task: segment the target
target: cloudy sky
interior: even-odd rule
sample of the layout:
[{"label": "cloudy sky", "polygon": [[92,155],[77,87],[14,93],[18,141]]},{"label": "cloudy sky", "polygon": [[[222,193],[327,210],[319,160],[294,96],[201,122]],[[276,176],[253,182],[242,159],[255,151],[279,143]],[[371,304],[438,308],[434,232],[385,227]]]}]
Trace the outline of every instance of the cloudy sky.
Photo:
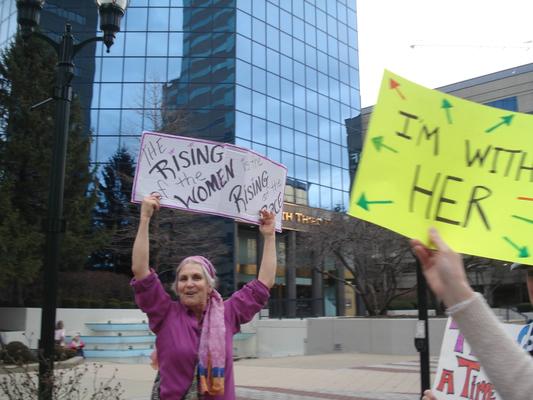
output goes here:
[{"label": "cloudy sky", "polygon": [[442,86],[478,76],[533,62],[533,0],[357,0],[361,94],[363,107],[375,104],[383,71],[387,69],[417,83],[432,88]]}]

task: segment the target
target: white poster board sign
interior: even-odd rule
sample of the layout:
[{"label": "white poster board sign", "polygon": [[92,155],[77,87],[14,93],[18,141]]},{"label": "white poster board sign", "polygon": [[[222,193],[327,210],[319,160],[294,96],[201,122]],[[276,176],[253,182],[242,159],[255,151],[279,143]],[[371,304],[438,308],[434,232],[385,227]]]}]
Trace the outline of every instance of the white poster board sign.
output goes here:
[{"label": "white poster board sign", "polygon": [[134,180],[132,198],[132,202],[142,202],[142,198],[154,192],[161,194],[161,206],[228,217],[256,224],[259,224],[259,211],[264,208],[276,214],[276,230],[281,232],[283,200],[287,171],[286,167],[250,150],[233,145],[199,139],[152,132],[143,132]]},{"label": "white poster board sign", "polygon": [[[442,344],[438,367],[432,391],[439,400],[490,399],[501,400],[477,359],[472,353],[471,348],[462,335],[453,320],[449,318],[446,325],[446,329]],[[526,351],[533,352],[531,346],[533,323],[526,325],[503,324],[506,331]],[[480,332],[479,334],[490,334],[490,332]]]}]

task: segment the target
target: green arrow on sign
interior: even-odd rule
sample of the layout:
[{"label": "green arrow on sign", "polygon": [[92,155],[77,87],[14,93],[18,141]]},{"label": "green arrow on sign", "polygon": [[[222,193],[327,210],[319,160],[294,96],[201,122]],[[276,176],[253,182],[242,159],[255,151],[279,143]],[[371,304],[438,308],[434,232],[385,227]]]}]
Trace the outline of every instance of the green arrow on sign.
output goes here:
[{"label": "green arrow on sign", "polygon": [[380,151],[382,147],[383,148],[387,149],[395,153],[398,153],[398,151],[388,146],[383,143],[384,137],[382,136],[378,136],[371,139],[373,143],[377,150],[378,151]]},{"label": "green arrow on sign", "polygon": [[502,121],[495,125],[485,130],[486,133],[489,133],[503,125],[505,125],[509,126],[514,116],[514,115],[511,114],[506,116],[501,117]]},{"label": "green arrow on sign", "polygon": [[356,204],[362,208],[368,211],[369,211],[369,205],[374,204],[391,204],[394,202],[389,200],[372,201],[368,201],[366,198],[364,192],[359,199]]},{"label": "green arrow on sign", "polygon": [[443,108],[446,114],[447,120],[449,124],[451,124],[453,123],[451,115],[451,111],[450,109],[454,106],[446,99],[445,98],[442,102],[442,104],[441,108]]},{"label": "green arrow on sign", "polygon": [[503,237],[504,240],[506,241],[517,250],[519,251],[518,257],[522,258],[526,258],[530,256],[529,255],[527,247],[525,246],[520,247],[519,245],[515,244],[512,240],[507,237]]},{"label": "green arrow on sign", "polygon": [[524,221],[528,223],[533,224],[533,220],[523,217],[516,215],[512,215],[512,217],[517,219],[520,220]]}]

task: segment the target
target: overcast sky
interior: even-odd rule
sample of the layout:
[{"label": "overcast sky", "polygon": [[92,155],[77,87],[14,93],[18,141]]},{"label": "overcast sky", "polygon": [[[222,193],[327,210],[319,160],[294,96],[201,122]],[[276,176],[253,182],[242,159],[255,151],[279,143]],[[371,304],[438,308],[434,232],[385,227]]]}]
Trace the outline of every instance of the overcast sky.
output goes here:
[{"label": "overcast sky", "polygon": [[533,62],[533,0],[357,0],[360,72],[362,107],[374,105],[377,98],[383,70],[387,69],[421,85],[434,88],[509,68]]}]

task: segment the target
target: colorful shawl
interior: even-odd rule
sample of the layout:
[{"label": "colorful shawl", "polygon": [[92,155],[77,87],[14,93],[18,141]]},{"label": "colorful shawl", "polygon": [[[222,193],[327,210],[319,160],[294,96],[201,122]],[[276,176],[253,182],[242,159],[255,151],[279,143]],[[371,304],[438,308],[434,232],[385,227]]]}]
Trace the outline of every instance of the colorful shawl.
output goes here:
[{"label": "colorful shawl", "polygon": [[[222,297],[214,287],[211,294],[206,307],[200,339],[199,350],[198,377],[199,375],[199,392],[203,394],[207,393],[212,396],[224,394],[225,345],[225,336],[224,305]],[[181,265],[192,262],[196,263],[202,266],[207,275],[214,279],[216,278],[216,272],[214,267],[210,261],[204,257],[200,256],[191,256],[182,261]]]}]

